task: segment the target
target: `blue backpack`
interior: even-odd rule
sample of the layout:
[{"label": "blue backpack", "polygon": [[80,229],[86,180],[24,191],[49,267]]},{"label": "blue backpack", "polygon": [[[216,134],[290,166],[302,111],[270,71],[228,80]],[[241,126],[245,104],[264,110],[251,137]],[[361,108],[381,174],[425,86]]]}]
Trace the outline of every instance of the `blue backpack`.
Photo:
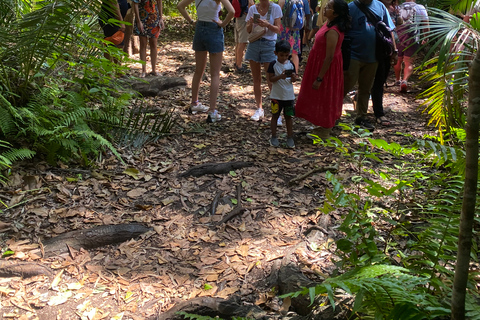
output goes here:
[{"label": "blue backpack", "polygon": [[288,28],[292,30],[299,30],[303,28],[305,24],[305,11],[304,6],[302,0],[287,0],[284,6],[283,11],[282,23],[284,27]]}]

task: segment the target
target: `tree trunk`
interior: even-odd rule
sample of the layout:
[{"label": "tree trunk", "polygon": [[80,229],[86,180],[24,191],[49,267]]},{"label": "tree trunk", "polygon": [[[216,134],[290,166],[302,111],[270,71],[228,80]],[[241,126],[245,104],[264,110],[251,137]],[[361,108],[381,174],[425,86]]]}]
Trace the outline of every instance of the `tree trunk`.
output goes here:
[{"label": "tree trunk", "polygon": [[465,320],[465,306],[466,288],[468,279],[473,227],[475,210],[478,170],[478,149],[480,106],[480,56],[478,52],[471,66],[469,84],[469,100],[466,129],[466,166],[464,188],[464,194],[459,231],[459,238],[457,258],[454,279],[451,306],[452,314],[451,319],[458,320]]}]

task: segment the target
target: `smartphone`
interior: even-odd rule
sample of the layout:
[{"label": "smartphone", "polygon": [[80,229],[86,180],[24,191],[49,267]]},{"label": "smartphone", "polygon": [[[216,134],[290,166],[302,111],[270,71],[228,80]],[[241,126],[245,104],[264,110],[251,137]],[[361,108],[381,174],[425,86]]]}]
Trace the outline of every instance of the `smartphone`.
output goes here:
[{"label": "smartphone", "polygon": [[254,23],[257,23],[260,19],[260,14],[256,13],[253,15],[254,21]]},{"label": "smartphone", "polygon": [[285,75],[290,76],[293,74],[293,69],[286,69],[285,71]]}]

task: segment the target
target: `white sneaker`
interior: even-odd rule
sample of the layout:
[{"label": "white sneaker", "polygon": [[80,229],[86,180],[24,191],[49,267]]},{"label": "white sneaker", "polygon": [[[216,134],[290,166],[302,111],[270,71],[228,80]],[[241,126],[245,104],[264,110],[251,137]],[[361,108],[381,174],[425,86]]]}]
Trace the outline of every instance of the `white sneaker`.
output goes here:
[{"label": "white sneaker", "polygon": [[279,127],[283,126],[282,117],[283,116],[279,116],[279,118],[277,120],[277,126]]},{"label": "white sneaker", "polygon": [[251,118],[251,120],[256,121],[260,121],[258,120],[261,120],[259,119],[264,117],[264,110],[262,109],[257,109],[254,114]]},{"label": "white sneaker", "polygon": [[190,113],[195,114],[198,112],[207,112],[209,109],[209,107],[202,104],[198,102],[196,105],[191,105],[190,109]]},{"label": "white sneaker", "polygon": [[214,112],[209,113],[206,120],[207,123],[212,123],[217,122],[221,120],[221,116],[216,109]]}]

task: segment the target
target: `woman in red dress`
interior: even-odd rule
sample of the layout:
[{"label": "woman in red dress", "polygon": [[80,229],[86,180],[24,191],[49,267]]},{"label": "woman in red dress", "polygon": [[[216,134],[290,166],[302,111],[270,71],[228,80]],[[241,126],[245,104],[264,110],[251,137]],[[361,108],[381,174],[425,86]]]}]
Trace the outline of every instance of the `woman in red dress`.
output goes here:
[{"label": "woman in red dress", "polygon": [[347,3],[343,0],[330,0],[325,7],[323,14],[327,20],[315,36],[315,41],[309,55],[304,75],[295,109],[295,115],[306,120],[319,127],[315,129],[311,132],[316,135],[322,131],[321,138],[326,138],[335,124],[336,120],[340,118],[342,112],[344,84],[343,71],[343,65],[341,47],[344,37],[344,33],[349,30],[351,23],[351,19]]}]

